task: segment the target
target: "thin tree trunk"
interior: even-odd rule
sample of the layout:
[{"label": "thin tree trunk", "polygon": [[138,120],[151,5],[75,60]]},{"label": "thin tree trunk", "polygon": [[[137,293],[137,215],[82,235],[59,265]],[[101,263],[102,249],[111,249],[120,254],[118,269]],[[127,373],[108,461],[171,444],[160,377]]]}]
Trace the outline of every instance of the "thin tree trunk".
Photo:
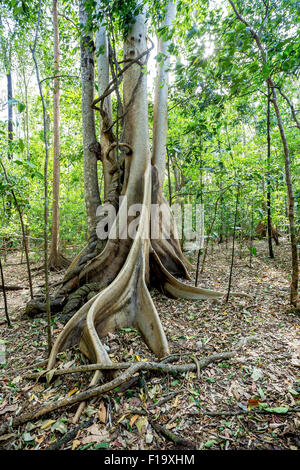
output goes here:
[{"label": "thin tree trunk", "polygon": [[[284,153],[285,163],[285,174],[288,197],[288,214],[290,230],[291,251],[292,265],[292,275],[290,295],[290,301],[293,306],[297,306],[298,296],[298,287],[299,271],[297,247],[294,210],[295,205],[292,181],[290,171],[290,163],[289,150],[285,134],[280,111],[277,100],[276,86],[270,76],[266,80],[272,91],[272,97],[271,101],[273,104],[277,118],[278,126],[280,133]],[[263,63],[267,65],[267,58],[259,36],[244,18],[239,14],[233,1],[229,0],[237,18],[249,29],[249,31],[256,43]]]},{"label": "thin tree trunk", "polygon": [[[60,169],[60,163],[59,159],[60,149],[60,82],[59,78],[54,78],[53,109],[53,191],[52,214],[51,240],[50,245],[49,268],[58,268],[60,263],[59,262],[59,191]],[[52,11],[54,34],[54,75],[59,76],[60,72],[60,61],[59,38],[58,15],[58,0],[53,0],[52,5]]]},{"label": "thin tree trunk", "polygon": [[[211,223],[208,230],[205,247],[203,255],[202,263],[200,273],[202,274],[204,270],[205,263],[207,255],[209,243],[209,239],[212,232],[217,213],[218,204],[223,194],[226,190],[225,188],[221,194],[220,194],[216,200],[215,204],[214,213]],[[198,279],[198,272],[196,275],[196,283]],[[194,285],[197,286],[197,284]]]},{"label": "thin tree trunk", "polygon": [[274,259],[274,255],[272,243],[272,231],[271,208],[271,192],[270,169],[271,148],[270,129],[270,88],[268,84],[268,89],[267,112],[267,229],[268,235],[269,257]]},{"label": "thin tree trunk", "polygon": [[[24,114],[25,124],[26,146],[26,157],[29,162],[30,160],[30,142],[29,119],[29,114],[28,91],[28,81],[26,81],[25,69],[23,64],[22,70],[23,74],[25,98],[25,116]],[[28,252],[30,248],[30,211],[29,207],[27,213],[26,236],[26,241]],[[30,195],[30,183],[28,179],[28,191]]]},{"label": "thin tree trunk", "polygon": [[12,99],[13,101],[12,83],[12,79],[11,72],[10,72],[6,74],[7,82],[7,89],[8,109],[8,143],[9,147],[8,152],[8,157],[10,158],[12,157],[11,152],[10,146],[13,140],[13,106]]},{"label": "thin tree trunk", "polygon": [[[109,52],[108,39],[105,27],[99,23],[98,29],[96,32],[96,44],[97,64],[98,86],[98,91],[100,97],[103,94],[109,85]],[[105,98],[101,104],[101,123],[100,134],[101,152],[103,156],[111,143],[108,134],[104,130],[110,127],[112,123],[112,109],[111,94]],[[111,176],[109,172],[111,168],[111,165],[107,159],[102,159],[104,182],[104,199],[106,199],[111,180]],[[97,12],[100,13],[101,9],[101,1],[97,0]],[[112,159],[114,157],[112,151]]]},{"label": "thin tree trunk", "polygon": [[[201,133],[200,135],[200,203],[202,207],[203,205],[203,180],[202,153],[202,146]],[[198,251],[197,258],[196,274],[195,283],[195,287],[197,287],[198,283],[199,272],[201,253],[202,255],[202,248],[204,247],[200,247]]]},{"label": "thin tree trunk", "polygon": [[5,314],[8,326],[10,327],[11,326],[10,317],[9,319],[7,300],[6,293],[4,276],[3,271],[1,259],[0,257],[0,266],[1,280],[2,286],[1,286],[3,294],[4,304]]},{"label": "thin tree trunk", "polygon": [[251,216],[250,233],[250,256],[249,263],[251,269],[252,267],[253,247],[253,234],[254,216],[254,202],[252,199],[251,206]]},{"label": "thin tree trunk", "polygon": [[167,164],[168,176],[168,180],[169,198],[169,204],[171,208],[172,202],[172,192],[171,175],[170,160],[170,156],[167,147]]},{"label": "thin tree trunk", "polygon": [[14,191],[11,186],[10,180],[9,179],[4,165],[2,161],[0,160],[1,167],[2,167],[7,184],[9,185],[11,194],[12,194],[19,217],[21,226],[22,233],[23,245],[25,252],[27,268],[29,285],[31,299],[33,299],[33,294],[32,281],[28,250],[26,236],[26,232],[24,223],[21,209]]},{"label": "thin tree trunk", "polygon": [[34,46],[30,46],[31,52],[35,67],[37,83],[38,83],[39,91],[42,104],[43,114],[43,128],[45,151],[44,174],[44,260],[45,282],[46,307],[47,327],[48,349],[48,355],[50,355],[52,347],[51,322],[50,296],[49,293],[49,276],[48,253],[48,182],[48,167],[49,153],[47,135],[47,126],[46,107],[40,79],[39,70],[35,54],[36,52],[41,12],[41,0],[39,1],[39,9],[35,35]]},{"label": "thin tree trunk", "polygon": [[283,92],[279,86],[278,88],[279,92],[284,99],[285,99],[289,106],[291,111],[292,116],[296,124],[296,126],[299,130],[300,128],[300,123],[297,117],[295,109],[292,102],[290,100]]},{"label": "thin tree trunk", "polygon": [[231,288],[234,261],[235,249],[235,241],[236,229],[238,212],[239,196],[239,192],[240,190],[239,185],[237,189],[236,200],[235,216],[234,223],[233,237],[232,244],[232,253],[230,271],[228,286],[228,289],[226,298],[226,302],[228,302]]},{"label": "thin tree trunk", "polygon": [[297,306],[298,296],[298,290],[299,268],[297,246],[297,240],[295,222],[295,216],[294,211],[295,203],[291,176],[290,171],[290,163],[289,150],[286,137],[284,130],[280,111],[278,106],[276,90],[271,79],[268,82],[272,91],[272,101],[275,111],[284,151],[285,161],[285,173],[288,196],[288,214],[290,229],[291,254],[292,256],[292,277],[291,284],[290,301],[293,306]]}]

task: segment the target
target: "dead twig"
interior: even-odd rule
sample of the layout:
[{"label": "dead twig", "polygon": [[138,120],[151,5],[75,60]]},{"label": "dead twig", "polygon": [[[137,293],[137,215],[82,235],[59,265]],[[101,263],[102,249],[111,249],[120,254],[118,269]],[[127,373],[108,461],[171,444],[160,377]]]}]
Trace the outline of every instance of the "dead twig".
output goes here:
[{"label": "dead twig", "polygon": [[155,430],[157,432],[162,435],[166,437],[173,442],[178,445],[186,448],[190,448],[195,449],[197,445],[193,442],[180,437],[176,435],[172,432],[164,427],[150,420],[151,421],[149,421],[151,425]]}]

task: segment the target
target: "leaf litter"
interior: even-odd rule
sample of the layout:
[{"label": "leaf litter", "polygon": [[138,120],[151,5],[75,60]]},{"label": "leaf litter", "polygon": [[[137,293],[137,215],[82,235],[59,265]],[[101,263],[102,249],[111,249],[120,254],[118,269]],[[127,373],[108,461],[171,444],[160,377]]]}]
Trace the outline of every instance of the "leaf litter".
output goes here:
[{"label": "leaf litter", "polygon": [[[276,259],[271,261],[266,255],[266,242],[256,241],[257,255],[252,259],[253,267],[249,268],[246,257],[236,259],[232,290],[250,293],[250,298],[231,297],[228,303],[222,301],[196,301],[168,299],[154,289],[151,293],[166,332],[171,352],[180,356],[178,363],[191,362],[212,354],[228,351],[240,346],[238,354],[230,360],[213,363],[200,371],[199,378],[196,371],[177,374],[139,374],[128,388],[124,386],[89,403],[79,423],[92,419],[92,424],[77,431],[74,437],[61,445],[61,449],[85,450],[104,449],[167,449],[182,448],[158,429],[157,424],[172,435],[193,443],[195,449],[300,449],[300,360],[299,317],[289,308],[289,247],[287,242],[276,248]],[[7,292],[13,329],[9,329],[4,325],[0,325],[1,343],[5,345],[7,362],[1,365],[0,404],[0,422],[10,420],[34,404],[38,406],[75,394],[88,386],[90,374],[72,374],[52,378],[51,382],[33,382],[25,378],[31,364],[46,361],[46,319],[40,316],[29,319],[23,316],[24,307],[28,297],[28,290],[19,293]],[[52,413],[45,419],[27,423],[0,437],[0,449],[47,449],[78,428],[72,422],[76,410],[75,406]],[[103,342],[113,362],[155,361],[156,359],[144,343],[139,332],[133,328],[124,328],[120,332],[110,333]],[[230,251],[218,245],[208,256],[204,273],[199,282],[204,287],[227,291]],[[56,368],[68,368],[88,362],[77,348],[60,354]],[[26,285],[26,274],[24,265],[16,265],[13,270],[10,266],[5,267],[6,278],[12,283]],[[53,338],[57,336],[64,326],[64,319],[58,315],[53,318]],[[36,274],[34,280],[36,286],[43,283],[43,274]],[[61,275],[51,272],[51,283],[59,280]]]}]

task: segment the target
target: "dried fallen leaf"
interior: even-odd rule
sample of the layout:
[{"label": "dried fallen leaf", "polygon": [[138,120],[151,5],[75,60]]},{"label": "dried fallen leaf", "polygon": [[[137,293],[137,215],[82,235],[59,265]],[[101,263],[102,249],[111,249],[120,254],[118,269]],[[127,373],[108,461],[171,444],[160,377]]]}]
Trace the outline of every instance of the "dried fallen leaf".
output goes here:
[{"label": "dried fallen leaf", "polygon": [[259,406],[259,402],[262,402],[258,399],[254,398],[250,398],[249,400],[248,398],[248,408],[252,408],[257,407]]},{"label": "dried fallen leaf", "polygon": [[101,402],[99,406],[98,417],[98,418],[100,422],[105,424],[106,422],[106,417],[107,415],[106,408],[103,402]]},{"label": "dried fallen leaf", "polygon": [[116,422],[120,423],[126,418],[127,414],[126,414],[122,415],[122,417]]},{"label": "dried fallen leaf", "polygon": [[146,417],[140,417],[135,423],[139,433],[145,433],[148,425],[148,421]]},{"label": "dried fallen leaf", "polygon": [[82,439],[82,444],[87,444],[91,442],[97,442],[97,443],[105,441],[109,441],[109,432],[105,429],[99,429],[98,424],[94,424],[88,428],[87,431],[91,434]]},{"label": "dried fallen leaf", "polygon": [[80,446],[81,442],[79,440],[75,439],[72,444],[72,450],[76,450],[76,448]]},{"label": "dried fallen leaf", "polygon": [[129,424],[131,427],[132,428],[135,422],[139,417],[139,415],[135,414],[137,415],[133,415],[130,420]]},{"label": "dried fallen leaf", "polygon": [[254,368],[251,376],[252,380],[255,381],[259,380],[262,376],[263,375],[262,370],[258,368]]},{"label": "dried fallen leaf", "polygon": [[49,429],[47,428],[51,427],[52,424],[55,423],[55,420],[52,420],[50,419],[48,420],[42,424],[41,429],[44,430]]},{"label": "dried fallen leaf", "polygon": [[8,412],[15,411],[18,407],[18,406],[16,403],[15,405],[11,405],[7,406],[1,410],[0,411],[0,415],[4,414]]},{"label": "dried fallen leaf", "polygon": [[76,388],[72,389],[68,394],[67,397],[69,397],[78,392],[78,388]]},{"label": "dried fallen leaf", "polygon": [[51,430],[53,431],[55,430],[61,433],[61,434],[65,434],[67,432],[67,428],[66,424],[59,420],[51,426]]}]

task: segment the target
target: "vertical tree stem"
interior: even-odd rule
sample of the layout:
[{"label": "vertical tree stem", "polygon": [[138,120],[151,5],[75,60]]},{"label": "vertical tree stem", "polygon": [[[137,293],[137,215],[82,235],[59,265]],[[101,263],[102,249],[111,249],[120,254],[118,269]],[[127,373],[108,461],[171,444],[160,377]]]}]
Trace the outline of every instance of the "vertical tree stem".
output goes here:
[{"label": "vertical tree stem", "polygon": [[11,327],[11,324],[8,312],[7,298],[6,295],[5,283],[3,271],[1,257],[0,260],[0,265],[1,279],[3,296],[4,302],[5,314],[8,326]]},{"label": "vertical tree stem", "polygon": [[42,104],[43,114],[43,128],[45,151],[44,174],[44,259],[45,281],[46,306],[47,326],[48,348],[48,355],[50,355],[52,346],[51,329],[51,314],[50,307],[49,284],[48,261],[48,165],[49,155],[47,135],[46,107],[39,74],[39,69],[36,58],[35,52],[37,43],[39,26],[41,13],[41,0],[39,1],[39,9],[35,35],[34,46],[30,47],[35,67],[37,81]]},{"label": "vertical tree stem", "polygon": [[240,189],[239,185],[238,185],[236,197],[236,204],[235,211],[234,226],[233,235],[232,248],[232,252],[231,263],[229,280],[228,285],[228,289],[226,298],[226,302],[228,302],[230,293],[232,280],[233,266],[234,262],[235,246],[235,242],[236,228],[238,211],[239,197],[239,193]]},{"label": "vertical tree stem", "polygon": [[267,227],[268,235],[269,257],[274,259],[274,255],[272,243],[272,232],[271,209],[271,192],[270,169],[271,148],[270,129],[270,87],[268,83],[267,113]]},{"label": "vertical tree stem", "polygon": [[30,265],[28,247],[26,233],[23,218],[21,209],[14,191],[11,186],[10,180],[9,179],[4,165],[2,161],[0,160],[1,167],[2,167],[7,184],[10,186],[10,191],[13,197],[17,211],[19,216],[22,233],[23,246],[24,246],[26,260],[28,276],[29,286],[31,299],[33,299],[33,294],[32,279]]}]

